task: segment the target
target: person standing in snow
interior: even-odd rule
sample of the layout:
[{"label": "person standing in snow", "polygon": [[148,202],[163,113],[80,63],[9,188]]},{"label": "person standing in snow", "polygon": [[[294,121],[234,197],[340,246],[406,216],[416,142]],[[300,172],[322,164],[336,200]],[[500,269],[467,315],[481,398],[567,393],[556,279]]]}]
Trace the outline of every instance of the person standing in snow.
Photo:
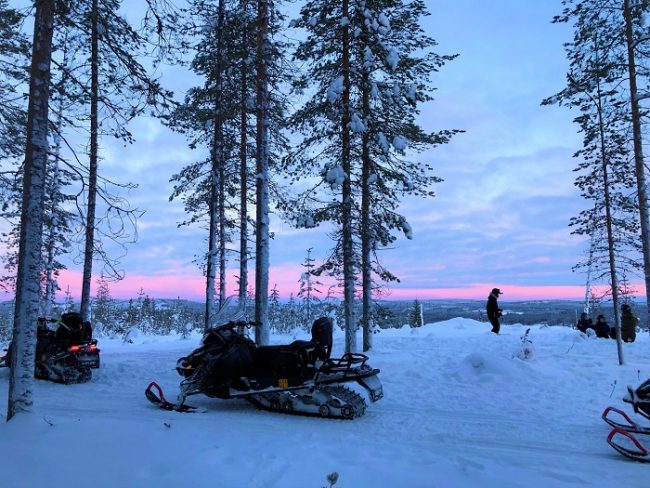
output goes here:
[{"label": "person standing in snow", "polygon": [[636,337],[636,326],[639,320],[632,312],[631,307],[627,304],[623,304],[621,308],[621,339],[625,342],[634,342]]},{"label": "person standing in snow", "polygon": [[488,298],[486,308],[488,318],[492,326],[492,330],[490,330],[496,334],[499,334],[500,328],[500,324],[499,319],[502,314],[502,310],[498,306],[498,298],[502,293],[500,289],[494,288],[491,292]]}]

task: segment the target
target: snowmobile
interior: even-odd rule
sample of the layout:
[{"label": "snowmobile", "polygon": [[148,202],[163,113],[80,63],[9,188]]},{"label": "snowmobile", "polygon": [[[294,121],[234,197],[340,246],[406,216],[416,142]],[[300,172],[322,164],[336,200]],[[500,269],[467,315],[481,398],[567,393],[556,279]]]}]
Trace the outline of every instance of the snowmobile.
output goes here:
[{"label": "snowmobile", "polygon": [[[627,457],[642,462],[650,462],[650,450],[633,435],[635,434],[650,435],[650,426],[645,426],[637,423],[633,420],[622,410],[615,407],[609,406],[603,412],[602,416],[603,420],[613,427],[607,438],[607,442],[617,451]],[[650,420],[650,378],[634,389],[632,386],[627,386],[628,392],[623,401],[632,405],[634,412]],[[610,414],[614,413],[622,417],[623,421],[615,420]],[[619,438],[624,440],[627,438],[625,445],[618,442]]]},{"label": "snowmobile", "polygon": [[[89,322],[84,322],[77,312],[64,313],[59,319],[38,318],[36,351],[35,360],[35,378],[66,384],[88,382],[92,377],[91,369],[100,367],[100,350],[97,345],[97,340],[92,338],[92,329]],[[10,354],[12,350],[11,343],[4,356],[0,357],[0,367],[10,367]],[[48,323],[58,324],[56,330],[49,329]]]},{"label": "snowmobile", "polygon": [[224,399],[243,398],[261,409],[290,414],[312,415],[329,418],[352,419],[365,414],[366,402],[363,396],[344,384],[355,382],[364,388],[373,402],[383,397],[382,385],[378,377],[379,370],[367,365],[368,357],[357,353],[347,353],[336,359],[331,359],[332,339],[332,319],[323,316],[315,321],[311,329],[311,340],[298,340],[286,345],[258,346],[244,334],[245,328],[255,327],[256,323],[233,320],[208,330],[203,336],[200,347],[177,361],[176,370],[183,377],[177,403],[172,403],[165,399],[162,389],[157,383],[151,382],[145,391],[147,399],[163,409],[188,412],[196,409],[185,404],[186,397],[200,393],[210,397]]}]

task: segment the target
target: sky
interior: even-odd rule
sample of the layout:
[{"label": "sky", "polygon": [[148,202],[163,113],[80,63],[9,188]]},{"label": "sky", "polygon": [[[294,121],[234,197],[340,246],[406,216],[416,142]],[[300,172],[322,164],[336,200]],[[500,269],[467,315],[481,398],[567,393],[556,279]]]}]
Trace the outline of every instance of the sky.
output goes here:
[{"label": "sky", "polygon": [[[504,290],[503,300],[584,298],[585,276],[571,270],[585,255],[585,239],[571,235],[567,222],[587,205],[573,184],[577,162],[572,156],[582,143],[569,109],[540,106],[541,100],[563,89],[567,65],[562,44],[572,38],[570,26],[551,24],[552,17],[562,11],[561,0],[454,0],[426,0],[431,16],[424,20],[424,30],[438,41],[437,53],[460,55],[434,75],[435,100],[423,107],[419,122],[426,130],[463,129],[450,143],[413,156],[433,165],[435,174],[445,181],[436,185],[434,199],[407,198],[399,209],[413,227],[413,240],[401,237],[392,248],[381,253],[384,264],[402,280],[390,286],[385,299],[471,298],[484,299],[494,286]],[[115,141],[103,140],[103,172],[117,180],[135,182],[140,186],[128,195],[132,205],[146,212],[138,222],[138,242],[130,247],[121,264],[127,278],[110,286],[113,297],[134,297],[141,288],[152,297],[204,299],[204,278],[193,260],[206,246],[206,232],[198,227],[176,227],[184,217],[181,202],[169,202],[172,186],[170,176],[197,158],[181,136],[160,125],[156,120],[141,118],[130,126],[137,142],[125,147]],[[295,230],[275,217],[272,221],[270,288],[276,285],[285,298],[296,293],[308,248],[317,262],[326,256],[331,244],[324,229]],[[162,81],[176,90],[179,100],[191,77],[177,69],[166,69]],[[73,265],[61,277],[60,286],[78,296],[81,266]],[[231,276],[229,290],[234,293],[236,284]]]},{"label": "sky", "polygon": [[[606,439],[611,429],[600,417],[607,405],[620,409],[641,425],[650,424],[623,401],[627,384],[636,388],[650,376],[649,335],[638,333],[636,342],[623,344],[625,363],[618,365],[615,341],[588,336],[568,327],[504,325],[499,335],[491,333],[489,323],[459,318],[417,328],[386,329],[375,335],[368,365],[378,369],[385,396],[374,404],[357,384],[347,382],[346,387],[357,389],[367,401],[366,415],[350,420],[335,420],[260,411],[243,399],[221,400],[200,395],[189,397],[187,403],[200,409],[196,414],[165,411],[147,402],[143,393],[150,381],[157,381],[169,401],[175,401],[181,378],[172,366],[199,345],[199,334],[193,333],[187,341],[175,336],[130,335],[132,343],[100,337],[101,368],[92,370],[92,380],[83,384],[63,385],[37,380],[33,386],[33,412],[0,422],[0,467],[3,488],[82,486],[83,479],[94,487],[175,488],[181,486],[197,488],[317,488],[330,486],[325,477],[334,471],[340,476],[333,488],[465,488],[470,487],[493,488],[648,488],[648,466],[625,458],[609,446]],[[295,330],[287,334],[272,334],[273,345],[309,338],[305,331]],[[0,405],[7,405],[9,369],[0,368]],[[344,332],[335,328],[332,357],[339,358],[344,350]],[[650,435],[635,435],[645,448],[650,450]],[[627,447],[625,436],[616,433],[614,441]],[[612,420],[623,421],[622,416],[610,413]],[[528,343],[521,340],[528,328]]]}]

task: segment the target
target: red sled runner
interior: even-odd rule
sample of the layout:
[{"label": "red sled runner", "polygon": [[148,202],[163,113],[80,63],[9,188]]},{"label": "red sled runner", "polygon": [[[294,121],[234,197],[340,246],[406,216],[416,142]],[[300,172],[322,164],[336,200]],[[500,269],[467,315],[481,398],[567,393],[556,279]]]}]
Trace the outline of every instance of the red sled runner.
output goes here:
[{"label": "red sled runner", "polygon": [[[650,463],[650,452],[644,444],[636,438],[634,434],[650,435],[650,426],[645,426],[638,423],[633,420],[623,411],[617,408],[610,406],[604,410],[602,416],[603,420],[613,427],[607,438],[607,442],[618,452],[626,457],[641,462]],[[650,420],[650,378],[635,389],[628,385],[628,393],[623,399],[623,401],[632,405],[634,412]],[[611,414],[619,415],[620,419],[613,418]]]}]

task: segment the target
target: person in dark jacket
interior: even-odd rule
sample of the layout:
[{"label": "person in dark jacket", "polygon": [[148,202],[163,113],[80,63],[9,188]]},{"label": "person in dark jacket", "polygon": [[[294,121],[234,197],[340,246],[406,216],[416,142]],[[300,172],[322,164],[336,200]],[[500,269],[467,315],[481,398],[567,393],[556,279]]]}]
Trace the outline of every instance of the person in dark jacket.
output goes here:
[{"label": "person in dark jacket", "polygon": [[500,289],[494,288],[491,292],[488,298],[486,306],[487,315],[490,322],[492,326],[492,330],[490,330],[496,334],[499,334],[500,328],[500,324],[499,319],[502,314],[502,310],[498,306],[498,298],[502,293]]},{"label": "person in dark jacket", "polygon": [[636,327],[639,320],[632,312],[631,307],[627,304],[623,304],[621,308],[621,339],[625,342],[634,342],[636,337]]},{"label": "person in dark jacket", "polygon": [[587,332],[587,329],[593,329],[594,326],[591,318],[589,318],[587,313],[583,312],[580,317],[576,325],[576,327],[580,332],[585,333]]},{"label": "person in dark jacket", "polygon": [[609,338],[610,334],[610,328],[605,319],[604,315],[598,315],[596,323],[594,326],[594,328],[597,337],[602,338]]}]

